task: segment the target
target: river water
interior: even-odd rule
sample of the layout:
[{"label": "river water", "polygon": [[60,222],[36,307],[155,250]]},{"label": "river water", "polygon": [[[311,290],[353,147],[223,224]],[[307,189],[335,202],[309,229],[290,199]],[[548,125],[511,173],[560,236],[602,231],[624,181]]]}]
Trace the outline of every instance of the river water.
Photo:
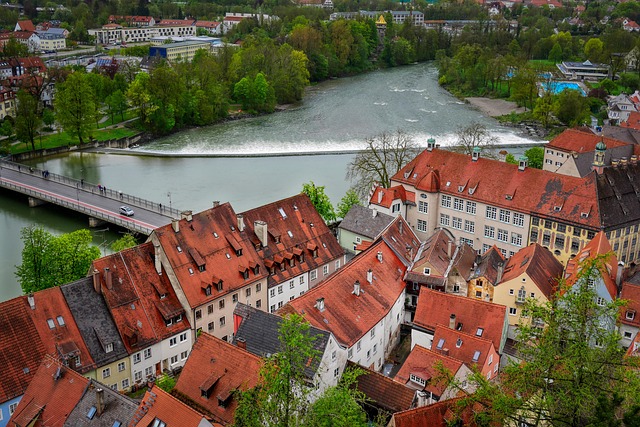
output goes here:
[{"label": "river water", "polygon": [[[532,142],[461,102],[440,88],[437,83],[437,71],[433,64],[421,64],[325,82],[310,89],[303,103],[280,113],[182,132],[153,142],[135,150],[126,150],[128,155],[80,153],[50,158],[33,164],[51,171],[98,184],[183,209],[190,209],[196,212],[209,208],[215,200],[231,203],[238,212],[296,194],[305,182],[313,181],[323,186],[335,205],[350,186],[345,179],[346,166],[353,157],[353,151],[363,148],[363,140],[385,131],[403,130],[413,135],[418,144],[425,145],[430,136],[445,146],[453,143],[455,130],[475,120],[485,124],[502,144],[527,144]],[[56,234],[87,227],[87,219],[53,207],[29,208],[21,197],[0,191],[0,301],[19,295],[20,288],[13,274],[21,253],[20,228],[35,223]],[[119,236],[119,231],[108,225],[94,233],[94,243],[104,248]]]}]

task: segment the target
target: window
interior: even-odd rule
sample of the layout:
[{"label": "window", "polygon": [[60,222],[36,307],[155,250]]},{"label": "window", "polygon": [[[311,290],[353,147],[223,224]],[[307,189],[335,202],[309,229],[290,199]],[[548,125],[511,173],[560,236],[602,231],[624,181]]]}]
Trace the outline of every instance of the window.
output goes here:
[{"label": "window", "polygon": [[261,292],[261,283],[258,283],[256,286],[256,291],[257,293]]},{"label": "window", "polygon": [[328,265],[324,265],[323,268],[323,275],[328,275],[329,271],[329,269]]},{"label": "window", "polygon": [[127,378],[122,380],[122,389],[127,389],[129,386],[129,379]]},{"label": "window", "polygon": [[177,337],[174,337],[170,338],[170,347],[173,347],[177,345]]},{"label": "window", "polygon": [[548,229],[552,229],[553,222],[549,220],[544,220],[544,227]]},{"label": "window", "polygon": [[464,199],[454,198],[453,208],[454,210],[463,211],[464,209]]},{"label": "window", "polygon": [[152,355],[151,350],[152,349],[148,348],[144,350],[144,358],[147,359],[151,358]]},{"label": "window", "polygon": [[474,202],[467,201],[466,206],[466,212],[470,214],[475,215],[476,213],[476,203]]},{"label": "window", "polygon": [[632,332],[628,331],[625,331],[623,335],[625,339],[631,339],[632,337]]},{"label": "window", "polygon": [[426,221],[419,219],[417,221],[417,230],[421,232],[426,232],[427,230],[427,221]]},{"label": "window", "polygon": [[173,365],[178,363],[178,355],[173,355],[175,356],[172,356],[170,360],[170,364]]},{"label": "window", "polygon": [[18,405],[18,403],[13,403],[9,405],[9,414],[12,415],[15,411]]},{"label": "window", "polygon": [[373,354],[376,354],[377,352],[377,344],[374,344],[373,349]]},{"label": "window", "polygon": [[305,283],[304,276],[300,276],[299,279],[299,284],[301,285]]},{"label": "window", "polygon": [[514,212],[513,217],[513,224],[519,227],[523,227],[524,225],[524,214]]},{"label": "window", "polygon": [[148,378],[152,376],[153,374],[153,367],[148,367],[146,368],[145,369],[145,376]]},{"label": "window", "polygon": [[473,248],[474,243],[473,239],[469,239],[462,237],[460,237],[460,242],[468,245],[472,247]]},{"label": "window", "polygon": [[207,326],[208,327],[208,331],[210,331],[210,332],[214,330],[215,324],[214,326],[214,322],[209,322]]},{"label": "window", "polygon": [[212,314],[214,309],[213,304],[209,304],[207,307],[207,310],[208,314]]},{"label": "window", "polygon": [[125,370],[126,368],[126,363],[124,362],[119,362],[117,366],[118,372],[121,372]]},{"label": "window", "polygon": [[449,215],[444,214],[440,214],[440,225],[443,226],[449,226],[450,222],[450,218]]},{"label": "window", "polygon": [[510,307],[509,310],[509,315],[516,315],[517,313],[517,309],[512,307]]},{"label": "window", "polygon": [[426,385],[426,381],[423,379],[413,374],[410,374],[410,381],[411,381],[422,386],[424,386]]},{"label": "window", "polygon": [[317,270],[312,270],[310,273],[310,280],[315,280],[317,277]]},{"label": "window", "polygon": [[59,325],[60,326],[65,326],[65,324],[64,320],[62,316],[57,316],[57,318],[56,318]]},{"label": "window", "polygon": [[353,355],[353,348],[350,348],[348,351],[348,359],[351,359]]},{"label": "window", "polygon": [[452,228],[458,229],[462,229],[462,218],[452,217]]},{"label": "window", "polygon": [[133,361],[135,365],[141,361],[141,353],[137,353],[133,355]]},{"label": "window", "polygon": [[511,236],[511,244],[514,245],[518,246],[522,246],[522,235],[517,233],[512,233]]},{"label": "window", "polygon": [[275,297],[276,293],[275,295],[276,290],[277,289],[274,288],[270,289],[270,297],[273,297],[271,298]]},{"label": "window", "polygon": [[482,291],[478,290],[479,291],[475,291],[475,297],[479,299],[482,298]]},{"label": "window", "polygon": [[220,328],[221,327],[225,326],[226,322],[226,317],[224,316],[219,319]]},{"label": "window", "polygon": [[563,233],[567,232],[566,231],[567,226],[564,224],[557,224],[557,231]]},{"label": "window", "polygon": [[335,268],[336,270],[340,268],[340,260],[336,260],[335,263]]},{"label": "window", "polygon": [[428,203],[423,201],[419,201],[418,204],[418,212],[426,214],[428,213]]},{"label": "window", "polygon": [[232,301],[233,303],[237,303],[238,301],[238,294],[236,293],[237,294],[233,294],[232,297]]},{"label": "window", "polygon": [[446,208],[450,208],[451,206],[451,196],[446,195],[442,195],[441,200],[441,206]]},{"label": "window", "polygon": [[555,247],[558,249],[563,249],[564,247],[565,241],[565,237],[562,235],[557,235],[555,239]]},{"label": "window", "polygon": [[492,364],[493,360],[493,354],[491,354],[488,359],[488,365]]},{"label": "window", "polygon": [[397,204],[392,205],[392,213],[396,213],[400,211],[400,203],[395,203]]},{"label": "window", "polygon": [[495,220],[497,216],[497,208],[489,206],[487,206],[486,211],[486,218]]},{"label": "window", "polygon": [[426,275],[430,275],[430,268],[426,268],[426,266],[423,270],[423,274]]},{"label": "window", "polygon": [[368,361],[371,357],[371,350],[367,350],[366,357],[367,355],[367,359]]},{"label": "window", "polygon": [[245,291],[246,295],[247,298],[251,296],[252,289],[251,288],[247,288]]},{"label": "window", "polygon": [[506,230],[498,229],[497,237],[499,241],[506,242],[508,242],[508,233]]},{"label": "window", "polygon": [[520,303],[524,303],[525,301],[526,295],[526,291],[523,286],[518,291],[518,295],[516,301]]},{"label": "window", "polygon": [[270,312],[273,313],[274,313],[276,309],[276,305],[274,304],[270,306]]},{"label": "window", "polygon": [[256,308],[261,308],[261,299],[258,299],[256,302]]},{"label": "window", "polygon": [[375,337],[375,326],[370,332],[370,337],[373,338]]},{"label": "window", "polygon": [[219,302],[219,308],[220,310],[224,309],[225,305],[225,300],[223,299],[222,298]]},{"label": "window", "polygon": [[142,372],[140,371],[138,372],[134,372],[134,379],[136,382],[140,382],[142,379]]},{"label": "window", "polygon": [[55,327],[55,323],[53,319],[47,319],[47,323],[50,329],[54,329]]},{"label": "window", "polygon": [[596,302],[598,306],[605,306],[605,300],[601,297],[597,297]]},{"label": "window", "polygon": [[201,319],[202,315],[201,310],[196,310],[195,315],[196,320]]},{"label": "window", "polygon": [[334,373],[334,377],[338,377],[339,375],[339,368],[335,368]]},{"label": "window", "polygon": [[104,379],[110,377],[110,368],[106,368],[102,370],[102,378]]},{"label": "window", "polygon": [[336,350],[335,352],[334,350],[332,353],[332,360],[336,360],[337,354]]},{"label": "window", "polygon": [[361,349],[361,342],[359,341],[356,346],[356,350],[358,353]]},{"label": "window", "polygon": [[484,236],[488,238],[494,239],[495,237],[495,227],[485,225],[484,232]]},{"label": "window", "polygon": [[482,252],[483,254],[487,252],[491,247],[491,246],[487,244],[483,244],[482,247]]},{"label": "window", "polygon": [[538,230],[536,229],[532,229],[530,237],[530,241],[533,242],[537,242],[538,238]]},{"label": "window", "polygon": [[510,289],[509,291],[509,295],[514,295],[514,289]]},{"label": "window", "polygon": [[188,355],[188,351],[184,351],[182,352],[181,353],[181,360],[183,360],[187,359]]},{"label": "window", "polygon": [[475,233],[475,223],[472,221],[465,220],[464,227],[464,231],[470,233]]},{"label": "window", "polygon": [[105,345],[105,353],[109,353],[113,351],[113,343],[109,343]]},{"label": "window", "polygon": [[484,328],[482,328],[478,327],[476,332],[476,336],[481,337],[484,331]]},{"label": "window", "polygon": [[282,294],[283,292],[283,285],[279,285],[277,289],[278,290],[278,294]]},{"label": "window", "polygon": [[635,311],[631,310],[627,310],[625,316],[627,320],[634,320],[635,316]]},{"label": "window", "polygon": [[502,222],[510,223],[511,212],[507,210],[501,209],[500,208],[499,215],[499,220]]}]

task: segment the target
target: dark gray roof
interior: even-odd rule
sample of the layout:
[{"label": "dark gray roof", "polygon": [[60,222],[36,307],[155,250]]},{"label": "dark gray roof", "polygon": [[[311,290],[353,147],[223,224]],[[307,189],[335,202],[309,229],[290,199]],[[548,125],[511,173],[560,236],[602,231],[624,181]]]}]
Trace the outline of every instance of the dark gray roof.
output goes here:
[{"label": "dark gray roof", "polygon": [[599,207],[602,227],[606,230],[616,229],[627,226],[637,224],[640,220],[640,164],[629,164],[615,167],[607,167],[597,178],[597,186]]},{"label": "dark gray roof", "polygon": [[[97,367],[103,366],[128,355],[109,310],[102,296],[94,291],[92,277],[87,277],[66,285],[61,286],[61,290],[77,324],[83,339]],[[113,343],[113,351],[106,353],[100,340],[105,344]]]},{"label": "dark gray roof", "polygon": [[[241,323],[234,338],[233,344],[238,345],[238,338],[245,339],[246,350],[255,355],[262,357],[267,357],[280,351],[279,330],[280,324],[283,319],[279,316],[261,311],[241,303],[238,303],[233,315],[244,315]],[[330,333],[311,326],[309,330],[311,335],[315,337],[313,344],[319,355],[305,368],[305,374],[308,378],[312,379],[319,367],[321,360],[329,341]]]},{"label": "dark gray roof", "polygon": [[[595,150],[594,151],[576,154],[574,159],[580,177],[583,177],[592,171],[592,165],[594,160]],[[630,145],[608,148],[605,152],[605,157],[604,164],[607,166],[611,165],[612,159],[619,159],[623,157],[630,158],[633,153],[634,146],[631,143]]]},{"label": "dark gray roof", "polygon": [[372,215],[374,211],[366,207],[358,205],[353,205],[339,226],[339,228],[350,231],[373,240],[395,219],[392,216],[378,212],[376,216]]},{"label": "dark gray roof", "polygon": [[640,285],[640,269],[633,274],[633,275],[628,278],[625,282],[630,283],[636,285]]},{"label": "dark gray roof", "polygon": [[[92,380],[85,393],[71,413],[65,422],[64,427],[81,427],[85,426],[98,427],[113,427],[116,421],[119,421],[123,427],[127,426],[134,415],[137,408],[138,404],[129,398],[111,389],[107,386]],[[96,390],[100,388],[103,390],[104,411],[99,417],[96,413],[91,419],[87,416],[92,407],[96,408],[97,398]]]},{"label": "dark gray roof", "polygon": [[[630,143],[631,144],[640,144],[640,131],[632,128],[620,127],[621,126],[604,125],[601,132],[602,136]],[[586,131],[596,134],[601,134],[588,127],[584,126],[578,129]]]}]

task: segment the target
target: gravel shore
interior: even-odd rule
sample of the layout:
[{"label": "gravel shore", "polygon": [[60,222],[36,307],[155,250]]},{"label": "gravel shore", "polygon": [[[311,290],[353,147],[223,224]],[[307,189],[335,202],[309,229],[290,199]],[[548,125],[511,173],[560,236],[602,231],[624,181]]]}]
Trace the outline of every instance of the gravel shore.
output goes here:
[{"label": "gravel shore", "polygon": [[470,97],[465,99],[468,102],[488,116],[496,117],[508,114],[512,112],[521,113],[526,110],[522,107],[518,107],[515,102],[508,101],[501,99],[493,99],[481,97]]}]

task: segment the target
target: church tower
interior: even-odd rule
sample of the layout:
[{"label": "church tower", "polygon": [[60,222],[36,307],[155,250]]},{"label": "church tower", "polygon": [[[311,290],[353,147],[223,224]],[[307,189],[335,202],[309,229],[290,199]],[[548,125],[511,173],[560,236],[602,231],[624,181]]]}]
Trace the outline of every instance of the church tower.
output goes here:
[{"label": "church tower", "polygon": [[601,140],[596,144],[593,164],[592,165],[592,170],[594,170],[599,174],[601,174],[605,165],[605,160],[606,144]]}]

